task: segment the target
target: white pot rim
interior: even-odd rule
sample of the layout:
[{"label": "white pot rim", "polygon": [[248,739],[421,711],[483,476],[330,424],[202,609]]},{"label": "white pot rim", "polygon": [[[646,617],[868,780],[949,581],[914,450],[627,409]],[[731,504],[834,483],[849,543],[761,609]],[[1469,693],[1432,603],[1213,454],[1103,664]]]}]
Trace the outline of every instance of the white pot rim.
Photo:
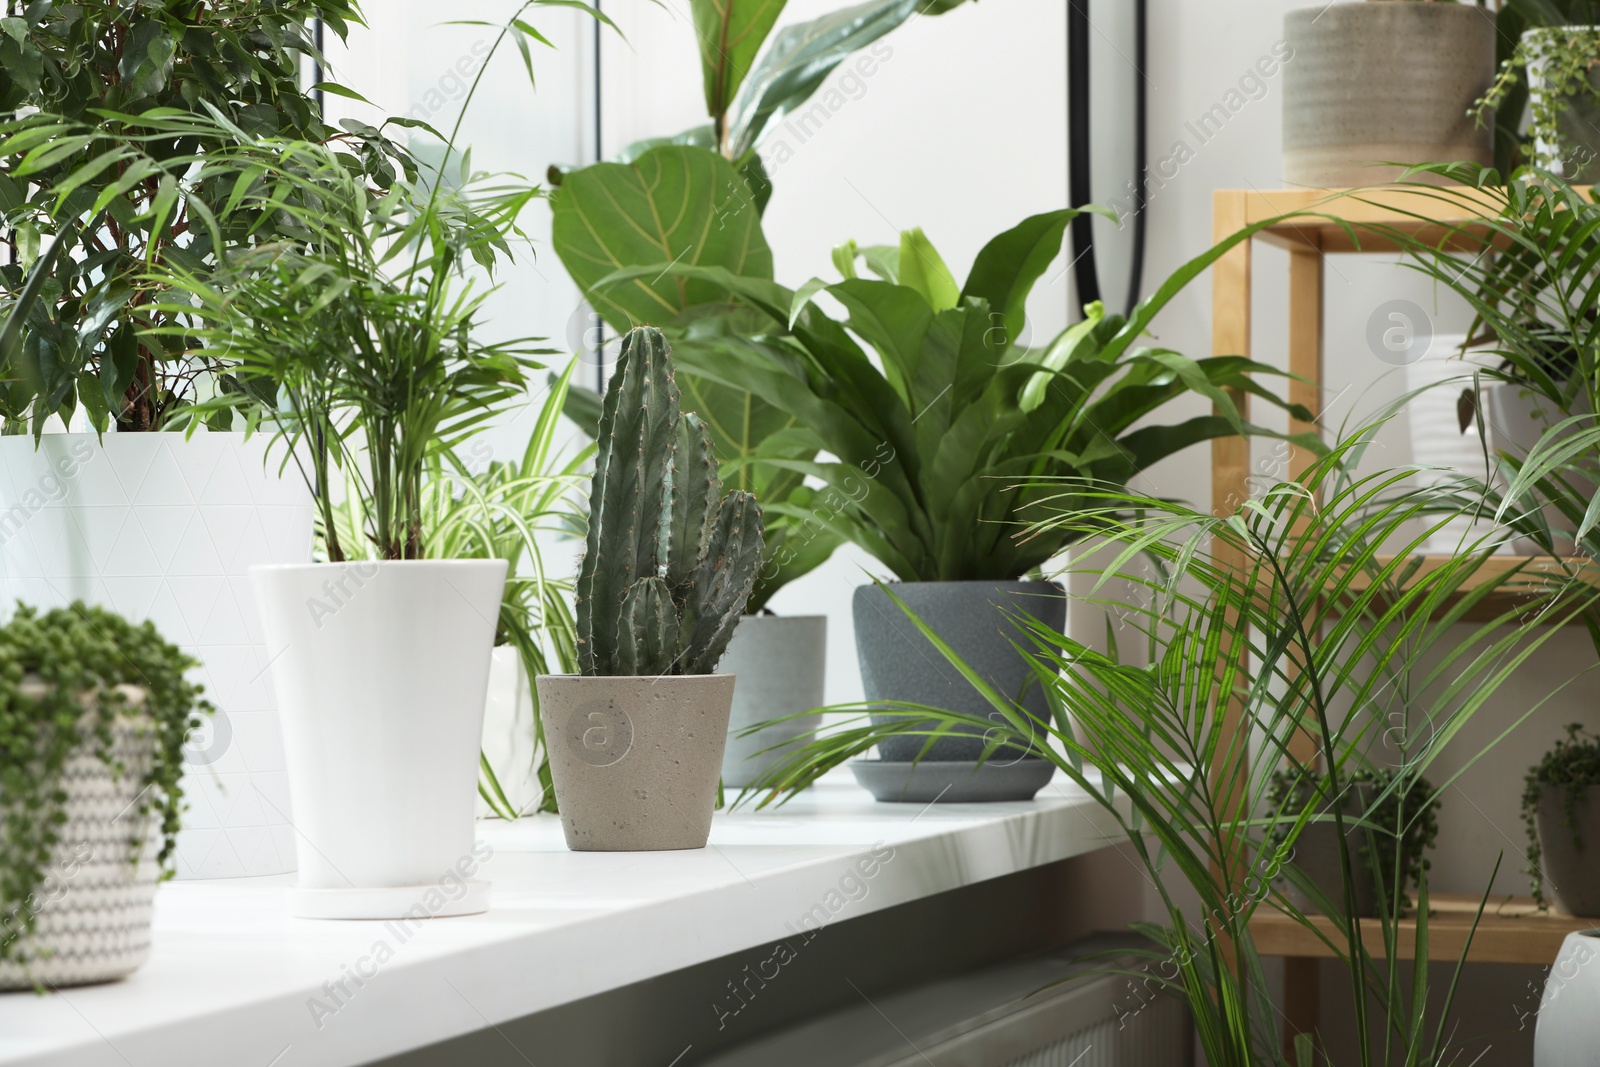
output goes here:
[{"label": "white pot rim", "polygon": [[730,673],[717,673],[713,674],[681,675],[594,675],[572,674],[542,674],[537,676],[538,680],[592,682],[642,681],[654,684],[667,683],[674,684],[693,681],[728,679],[736,677]]},{"label": "white pot rim", "polygon": [[748,620],[756,620],[766,623],[811,621],[821,619],[827,619],[828,615],[820,614],[792,615],[774,614],[758,614],[741,615],[741,622]]},{"label": "white pot rim", "polygon": [[465,559],[381,560],[349,560],[341,562],[323,562],[280,564],[258,564],[250,568],[251,573],[278,574],[378,566],[388,568],[398,567],[410,569],[462,569],[485,566],[508,567],[507,561],[500,559],[469,558]]}]

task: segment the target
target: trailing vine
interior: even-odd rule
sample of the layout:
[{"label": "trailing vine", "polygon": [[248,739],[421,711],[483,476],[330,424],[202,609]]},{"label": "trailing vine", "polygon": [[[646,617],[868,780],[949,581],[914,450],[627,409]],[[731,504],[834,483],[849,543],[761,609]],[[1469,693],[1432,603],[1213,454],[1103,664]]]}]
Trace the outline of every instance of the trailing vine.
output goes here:
[{"label": "trailing vine", "polygon": [[1543,27],[1529,33],[1502,65],[1488,92],[1474,104],[1472,112],[1481,122],[1490,111],[1505,103],[1530,66],[1538,72],[1537,85],[1529,78],[1529,123],[1527,133],[1533,148],[1532,161],[1541,168],[1562,174],[1563,156],[1571,146],[1564,146],[1559,122],[1575,98],[1600,99],[1592,74],[1600,67],[1600,27],[1590,26]]},{"label": "trailing vine", "polygon": [[[197,713],[214,710],[184,675],[196,662],[162,638],[151,622],[136,626],[110,611],[78,603],[43,613],[21,604],[10,623],[0,628],[0,860],[0,960],[18,959],[20,945],[35,927],[42,889],[67,816],[61,774],[68,760],[85,746],[119,778],[126,770],[113,753],[113,727],[119,717],[150,723],[154,753],[140,786],[134,827],[147,827],[151,814],[159,814],[162,838],[159,860],[166,876],[180,820],[182,749],[189,731],[202,723]],[[142,832],[131,835],[129,862],[136,862],[144,844]],[[120,686],[137,686],[144,694],[134,711]]]},{"label": "trailing vine", "polygon": [[[1369,832],[1361,834],[1357,857],[1392,897],[1396,895],[1399,913],[1410,907],[1409,890],[1418,884],[1423,873],[1432,867],[1426,853],[1435,845],[1438,834],[1437,813],[1440,803],[1437,792],[1425,778],[1415,777],[1399,788],[1390,789],[1404,772],[1365,768],[1343,773],[1342,779],[1347,785],[1339,801],[1340,812],[1359,816]],[[1311,769],[1295,766],[1274,772],[1270,782],[1266,801],[1269,811],[1298,813],[1298,806],[1309,802],[1312,794],[1326,791],[1327,778]],[[1268,848],[1280,847],[1292,819],[1288,814],[1276,821],[1268,835]],[[1380,798],[1364,812],[1351,810],[1363,793]],[[1396,882],[1394,837],[1399,834],[1399,866],[1403,879]],[[1319,815],[1332,811],[1332,804],[1319,798]]]},{"label": "trailing vine", "polygon": [[1549,903],[1543,890],[1542,851],[1538,834],[1537,815],[1540,798],[1545,787],[1555,787],[1563,790],[1563,823],[1571,831],[1573,848],[1580,851],[1583,846],[1576,815],[1577,806],[1588,786],[1600,784],[1600,738],[1590,734],[1586,739],[1580,723],[1567,726],[1567,737],[1557,743],[1526,775],[1522,803],[1522,814],[1528,840],[1527,857],[1533,895],[1540,908],[1547,908]]}]

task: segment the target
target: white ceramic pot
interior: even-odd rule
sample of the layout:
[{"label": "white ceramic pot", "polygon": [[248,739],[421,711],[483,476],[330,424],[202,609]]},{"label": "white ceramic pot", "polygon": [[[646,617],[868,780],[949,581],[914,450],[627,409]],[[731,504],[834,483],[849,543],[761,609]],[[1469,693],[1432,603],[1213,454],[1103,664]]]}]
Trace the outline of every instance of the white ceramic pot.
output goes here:
[{"label": "white ceramic pot", "polygon": [[80,600],[110,608],[134,622],[153,621],[165,638],[202,662],[195,675],[219,713],[186,748],[185,814],[175,862],[177,878],[279,874],[294,870],[294,840],[278,718],[266,671],[267,659],[248,576],[250,566],[310,561],[314,510],[306,487],[292,468],[279,478],[277,460],[267,458],[267,436],[201,432],[190,438],[174,433],[45,434],[36,450],[31,436],[0,438],[0,560],[4,576],[4,613],[18,600],[46,609]]},{"label": "white ceramic pot", "polygon": [[1564,940],[1559,954],[1546,978],[1536,1026],[1534,1046],[1534,1067],[1585,1067],[1596,1062],[1596,1052],[1600,1044],[1600,961],[1600,929],[1570,933]]},{"label": "white ceramic pot", "polygon": [[[1411,440],[1411,462],[1422,469],[1416,475],[1417,484],[1428,487],[1443,485],[1461,475],[1483,481],[1489,474],[1476,426],[1461,432],[1457,405],[1463,390],[1472,388],[1472,373],[1486,362],[1476,351],[1469,352],[1466,359],[1458,358],[1464,336],[1435,336],[1424,354],[1404,367],[1406,392],[1416,394],[1404,406]],[[1493,519],[1462,516],[1448,520],[1424,542],[1423,550],[1429,554],[1454,556],[1495,531]]]},{"label": "white ceramic pot", "polygon": [[584,851],[641,851],[703,848],[708,841],[735,686],[731,674],[696,676],[540,676],[536,682],[556,795],[568,848]]},{"label": "white ceramic pot", "polygon": [[[154,812],[141,822],[136,815],[136,804],[155,752],[156,734],[149,718],[117,718],[112,727],[111,757],[125,768],[116,776],[90,744],[81,745],[66,761],[59,781],[66,795],[63,811],[66,817],[33,899],[35,929],[18,942],[16,958],[0,963],[0,990],[85,984],[123,978],[149,959],[153,902],[159,878],[160,824]],[[7,813],[4,801],[0,799],[0,819]]]},{"label": "white ceramic pot", "polygon": [[[1366,2],[1321,4],[1286,14],[1283,76],[1283,178],[1292,185],[1331,187],[1378,184],[1393,180],[1401,171],[1395,166],[1438,161],[1492,162],[1492,124],[1479,122],[1468,112],[1494,79],[1496,39],[1494,15],[1470,4]],[[1224,101],[1190,125],[1202,135],[1219,133],[1233,104]]]},{"label": "white ceramic pot", "polygon": [[279,699],[299,849],[299,886],[291,893],[291,911],[301,917],[390,918],[414,913],[419,906],[427,916],[473,913],[487,907],[487,883],[463,881],[463,870],[472,866],[476,785],[489,666],[507,566],[502,560],[446,560],[263,566],[251,570]]},{"label": "white ceramic pot", "polygon": [[[759,615],[742,618],[718,668],[720,673],[735,675],[739,679],[733,698],[727,746],[722,762],[722,783],[729,788],[745,788],[779,763],[821,723],[821,713],[790,719],[745,737],[740,732],[761,722],[799,715],[822,706],[824,700],[827,617]],[[773,751],[762,751],[778,745],[786,745]]]},{"label": "white ceramic pot", "polygon": [[[531,684],[517,650],[509,645],[494,648],[491,659],[482,738],[482,752],[512,808],[523,815],[535,812],[545,796],[537,775],[536,715]],[[480,795],[477,805],[478,818],[488,818],[495,813]]]},{"label": "white ceramic pot", "polygon": [[[1529,454],[1547,431],[1568,417],[1533,388],[1503,382],[1488,389],[1486,408],[1490,422],[1491,445],[1521,460]],[[1576,549],[1571,535],[1576,528],[1554,505],[1545,505],[1544,516],[1554,535],[1556,554],[1569,554]],[[1592,496],[1600,479],[1600,466],[1591,463],[1575,467],[1564,476],[1587,496]],[[1542,551],[1534,539],[1517,538],[1512,541],[1512,549],[1519,555],[1540,555]],[[1573,414],[1584,413],[1588,407],[1586,399]]]}]

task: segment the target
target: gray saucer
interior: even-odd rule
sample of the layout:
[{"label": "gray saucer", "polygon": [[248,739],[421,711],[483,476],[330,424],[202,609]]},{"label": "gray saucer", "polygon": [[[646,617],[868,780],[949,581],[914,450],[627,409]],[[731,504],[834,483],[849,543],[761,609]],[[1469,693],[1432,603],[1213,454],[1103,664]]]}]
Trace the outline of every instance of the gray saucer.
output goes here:
[{"label": "gray saucer", "polygon": [[1014,763],[963,761],[892,762],[874,759],[852,760],[849,765],[859,784],[882,802],[932,803],[961,803],[1030,800],[1049,782],[1055,771],[1054,763],[1044,759],[1024,759]]}]

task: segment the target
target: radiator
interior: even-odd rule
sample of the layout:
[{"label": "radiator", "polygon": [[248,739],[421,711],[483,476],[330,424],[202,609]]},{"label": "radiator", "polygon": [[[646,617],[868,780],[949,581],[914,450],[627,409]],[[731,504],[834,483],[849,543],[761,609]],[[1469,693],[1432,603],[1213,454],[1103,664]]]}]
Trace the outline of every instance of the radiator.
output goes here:
[{"label": "radiator", "polygon": [[871,995],[855,994],[858,1003],[746,1044],[705,1061],[704,1067],[941,1067],[1192,1067],[1192,1026],[1186,1006],[1171,996],[1154,994],[1123,976],[1103,973],[1114,967],[1133,968],[1132,960],[1103,958],[1105,953],[1128,948],[1128,937],[1095,938],[1064,950],[1010,962],[911,989]]}]

